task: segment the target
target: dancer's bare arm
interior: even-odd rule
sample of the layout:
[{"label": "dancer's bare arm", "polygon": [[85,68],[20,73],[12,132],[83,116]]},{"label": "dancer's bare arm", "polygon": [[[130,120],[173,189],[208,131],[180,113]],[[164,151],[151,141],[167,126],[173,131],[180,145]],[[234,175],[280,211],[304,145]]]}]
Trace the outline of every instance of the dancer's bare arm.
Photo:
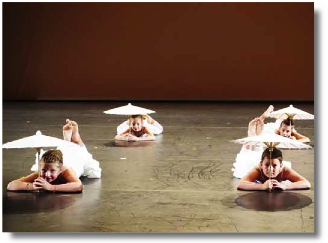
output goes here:
[{"label": "dancer's bare arm", "polygon": [[38,172],[35,172],[27,176],[13,181],[8,184],[7,189],[7,190],[12,191],[29,190],[27,191],[38,190],[33,185],[34,180],[38,178],[39,176]]},{"label": "dancer's bare arm", "polygon": [[144,132],[148,135],[145,137],[139,137],[138,140],[141,141],[151,141],[155,140],[155,137],[152,132],[150,132],[145,126],[144,128]]},{"label": "dancer's bare arm", "polygon": [[297,140],[297,141],[305,143],[309,143],[310,141],[311,140],[307,137],[294,131],[292,132],[292,136],[294,136]]},{"label": "dancer's bare arm", "polygon": [[261,174],[260,175],[260,170],[255,167],[248,173],[248,174],[241,178],[239,184],[237,185],[237,189],[240,190],[268,190],[265,188],[265,184],[259,184],[254,182],[259,179]]},{"label": "dancer's bare arm", "polygon": [[122,141],[127,141],[128,139],[127,135],[130,133],[130,129],[128,129],[122,133],[115,136],[115,140]]}]

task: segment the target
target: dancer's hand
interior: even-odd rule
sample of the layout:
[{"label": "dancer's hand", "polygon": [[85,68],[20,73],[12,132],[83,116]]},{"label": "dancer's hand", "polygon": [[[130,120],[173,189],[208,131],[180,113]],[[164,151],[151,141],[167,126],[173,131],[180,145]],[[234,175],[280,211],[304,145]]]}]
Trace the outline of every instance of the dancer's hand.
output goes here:
[{"label": "dancer's hand", "polygon": [[290,136],[289,138],[293,140],[297,140],[295,136]]},{"label": "dancer's hand", "polygon": [[278,182],[278,181],[274,179],[269,180],[271,179],[267,180],[267,181],[263,183],[263,190],[271,190],[275,184],[276,185]]},{"label": "dancer's hand", "polygon": [[131,134],[128,134],[127,139],[127,141],[138,141],[139,139],[139,138]]},{"label": "dancer's hand", "polygon": [[122,139],[123,137],[125,141],[128,141],[128,138],[130,134],[126,133],[128,134],[125,134],[121,135]]},{"label": "dancer's hand", "polygon": [[272,189],[275,190],[286,190],[286,186],[283,184],[275,180],[275,183],[274,181]]},{"label": "dancer's hand", "polygon": [[33,184],[33,188],[36,189],[43,189],[49,191],[51,190],[53,186],[43,178],[42,177],[38,177],[38,178],[34,180]]}]

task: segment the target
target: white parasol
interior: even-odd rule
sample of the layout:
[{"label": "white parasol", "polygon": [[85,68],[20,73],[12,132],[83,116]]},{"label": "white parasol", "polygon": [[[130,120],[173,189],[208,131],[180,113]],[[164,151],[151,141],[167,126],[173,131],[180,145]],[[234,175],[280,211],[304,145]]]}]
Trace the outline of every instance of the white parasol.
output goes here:
[{"label": "white parasol", "polygon": [[46,147],[70,146],[78,146],[77,144],[60,139],[53,137],[42,135],[41,131],[37,131],[35,135],[27,137],[10,142],[6,143],[2,145],[2,148],[8,149],[19,148],[34,148],[37,150],[38,154],[38,162],[40,158],[40,156],[41,148]]},{"label": "white parasol", "polygon": [[106,114],[121,115],[144,115],[152,113],[155,113],[155,111],[132,105],[129,103],[128,105],[112,109],[103,112]]},{"label": "white parasol", "polygon": [[269,113],[269,117],[279,119],[287,119],[287,118],[303,120],[310,120],[314,119],[314,115],[294,107],[293,105],[288,106],[290,107],[285,108]]}]

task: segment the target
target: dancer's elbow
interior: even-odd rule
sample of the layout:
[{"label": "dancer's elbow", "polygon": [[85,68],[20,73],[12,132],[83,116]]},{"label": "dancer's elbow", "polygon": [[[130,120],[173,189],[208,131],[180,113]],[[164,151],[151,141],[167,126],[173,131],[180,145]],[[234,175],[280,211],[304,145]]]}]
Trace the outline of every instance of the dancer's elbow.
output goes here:
[{"label": "dancer's elbow", "polygon": [[7,186],[7,190],[12,191],[18,190],[17,181],[14,181],[10,182]]},{"label": "dancer's elbow", "polygon": [[148,140],[152,141],[156,140],[155,136],[153,134],[152,136],[148,136]]},{"label": "dancer's elbow", "polygon": [[83,190],[83,185],[81,182],[76,185],[78,186],[76,186],[74,191],[77,192],[82,192]]},{"label": "dancer's elbow", "polygon": [[307,179],[304,183],[304,189],[311,189],[311,184]]},{"label": "dancer's elbow", "polygon": [[236,187],[237,190],[244,190],[244,183],[243,182],[239,182]]}]

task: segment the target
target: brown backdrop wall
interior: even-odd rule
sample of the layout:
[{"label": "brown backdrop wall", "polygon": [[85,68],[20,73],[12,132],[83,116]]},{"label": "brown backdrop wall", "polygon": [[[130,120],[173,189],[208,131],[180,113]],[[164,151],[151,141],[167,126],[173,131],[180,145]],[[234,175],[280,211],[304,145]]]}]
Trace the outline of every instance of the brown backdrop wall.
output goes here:
[{"label": "brown backdrop wall", "polygon": [[3,3],[3,96],[5,100],[120,100],[284,100],[314,100],[314,3]]}]

